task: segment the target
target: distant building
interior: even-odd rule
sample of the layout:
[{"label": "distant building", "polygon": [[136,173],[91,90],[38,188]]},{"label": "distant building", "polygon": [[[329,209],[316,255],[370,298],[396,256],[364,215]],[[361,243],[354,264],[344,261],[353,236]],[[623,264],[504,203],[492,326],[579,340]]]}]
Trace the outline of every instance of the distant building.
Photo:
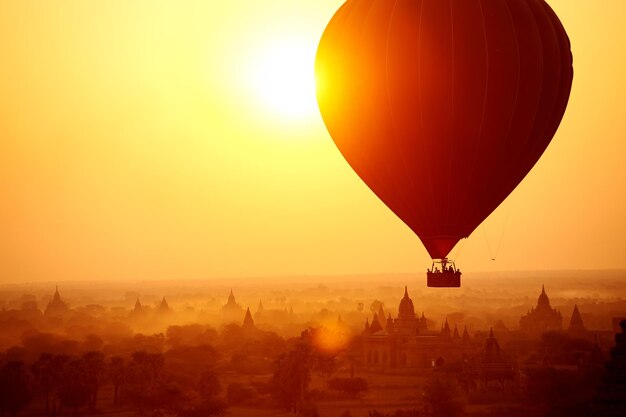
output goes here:
[{"label": "distant building", "polygon": [[502,351],[492,329],[488,338],[486,339],[484,352],[478,366],[478,372],[479,380],[487,388],[495,387],[499,389],[503,388],[506,384],[512,382],[515,376],[513,363],[509,356]]},{"label": "distant building", "polygon": [[142,305],[138,297],[137,298],[134,307],[130,312],[129,317],[135,320],[140,318],[144,319],[147,317],[148,313],[151,309]]},{"label": "distant building", "polygon": [[444,338],[449,339],[451,336],[451,330],[449,326],[447,318],[446,317],[445,323],[442,327],[441,332],[441,336]]},{"label": "distant building", "polygon": [[337,321],[336,324],[336,329],[341,332],[348,334],[352,333],[352,332],[349,326],[342,320],[341,315],[338,315]]},{"label": "distant building", "polygon": [[558,331],[562,330],[562,315],[558,310],[551,307],[549,299],[545,291],[545,286],[542,286],[542,291],[538,299],[537,307],[532,309],[524,316],[520,320],[520,330],[527,333],[534,334],[540,334],[549,331]]},{"label": "distant building", "polygon": [[457,340],[461,339],[460,334],[458,330],[457,325],[455,324],[452,338],[455,340]]},{"label": "distant building", "polygon": [[165,298],[164,296],[157,310],[158,313],[168,313],[172,312],[172,311],[170,307]]},{"label": "distant building", "polygon": [[257,310],[254,315],[255,319],[259,320],[260,319],[262,318],[265,310],[263,305],[262,300],[259,300],[259,304]]},{"label": "distant building", "polygon": [[386,320],[377,313],[373,316],[372,321],[366,320],[365,329],[362,334],[364,362],[368,368],[389,369],[426,368],[435,366],[435,363],[442,363],[446,360],[461,357],[465,349],[460,339],[454,340],[451,336],[451,332],[447,320],[440,332],[428,330],[427,320],[423,313],[420,318],[416,317],[414,306],[405,286],[405,292],[399,306],[397,319],[393,319],[390,313]]},{"label": "distant building", "polygon": [[386,316],[384,312],[383,305],[384,304],[380,303],[379,308],[377,315],[380,321],[380,324],[384,331],[385,327],[386,329],[386,323],[387,325],[385,318]]},{"label": "distant building", "polygon": [[583,336],[588,333],[585,327],[583,322],[582,317],[576,304],[574,308],[567,331],[571,334],[577,336]]},{"label": "distant building", "polygon": [[58,286],[57,286],[54,294],[52,300],[48,304],[44,312],[45,315],[54,315],[63,314],[69,311],[69,308],[65,302],[61,298],[58,290]]},{"label": "distant building", "polygon": [[[267,326],[274,327],[288,323],[293,320],[293,310],[291,307],[289,310],[285,307],[280,309],[276,308],[266,308],[264,305],[262,300],[260,300],[256,311],[253,315],[254,320],[257,325],[261,324]],[[235,321],[244,314],[244,310],[238,308],[233,296],[232,301],[229,296],[230,308],[229,306],[230,314],[223,311],[225,320],[230,322]],[[228,314],[232,315],[227,319]]]},{"label": "distant building", "polygon": [[467,330],[467,326],[464,326],[464,331],[462,337],[462,342],[464,343],[468,343],[470,342],[470,338],[469,334]]},{"label": "distant building", "polygon": [[248,307],[242,324],[242,329],[245,330],[251,330],[256,329],[251,313],[249,308]]},{"label": "distant building", "polygon": [[234,294],[231,288],[231,290],[227,302],[222,308],[221,311],[223,320],[227,322],[241,322],[245,312],[241,306],[236,302]]},{"label": "distant building", "polygon": [[464,390],[468,391],[473,390],[498,392],[501,395],[512,393],[516,380],[516,374],[514,362],[506,353],[502,351],[492,329],[485,341],[485,345],[480,355],[474,357],[464,362],[462,374],[460,376],[460,383]]}]

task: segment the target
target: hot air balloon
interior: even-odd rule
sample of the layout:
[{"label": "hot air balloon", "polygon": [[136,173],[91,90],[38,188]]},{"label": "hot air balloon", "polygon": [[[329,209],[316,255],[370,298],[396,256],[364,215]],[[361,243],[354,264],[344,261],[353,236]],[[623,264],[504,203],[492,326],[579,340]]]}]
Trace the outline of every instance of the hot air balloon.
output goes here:
[{"label": "hot air balloon", "polygon": [[428,286],[460,286],[460,273],[447,257],[459,240],[467,237],[518,185],[540,158],[557,130],[566,109],[573,79],[572,56],[568,37],[556,14],[544,0],[347,0],[336,13],[321,36],[315,63],[318,104],[327,129],[345,159],[372,191],[419,237],[433,260],[438,262],[428,274]]}]

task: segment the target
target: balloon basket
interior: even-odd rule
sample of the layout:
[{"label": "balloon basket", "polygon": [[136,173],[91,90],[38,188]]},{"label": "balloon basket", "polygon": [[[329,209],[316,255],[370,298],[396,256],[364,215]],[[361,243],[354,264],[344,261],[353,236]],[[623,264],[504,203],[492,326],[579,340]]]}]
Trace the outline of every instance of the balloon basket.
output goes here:
[{"label": "balloon basket", "polygon": [[427,272],[427,286],[435,288],[459,288],[461,285],[461,273],[457,271],[455,272]]}]

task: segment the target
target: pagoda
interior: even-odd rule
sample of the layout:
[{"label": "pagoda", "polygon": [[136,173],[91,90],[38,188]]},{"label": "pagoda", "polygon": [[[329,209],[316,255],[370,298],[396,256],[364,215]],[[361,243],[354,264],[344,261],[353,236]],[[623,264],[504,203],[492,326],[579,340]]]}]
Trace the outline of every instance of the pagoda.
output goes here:
[{"label": "pagoda", "polygon": [[538,298],[537,307],[532,309],[524,316],[520,320],[520,330],[527,333],[536,334],[541,334],[548,331],[558,331],[562,330],[562,315],[558,310],[551,307],[550,302],[545,290],[545,286],[542,286],[542,291]]},{"label": "pagoda", "polygon": [[63,314],[70,310],[65,302],[61,298],[58,290],[58,286],[57,286],[54,294],[52,300],[48,304],[45,309],[44,314],[48,316],[51,315]]}]

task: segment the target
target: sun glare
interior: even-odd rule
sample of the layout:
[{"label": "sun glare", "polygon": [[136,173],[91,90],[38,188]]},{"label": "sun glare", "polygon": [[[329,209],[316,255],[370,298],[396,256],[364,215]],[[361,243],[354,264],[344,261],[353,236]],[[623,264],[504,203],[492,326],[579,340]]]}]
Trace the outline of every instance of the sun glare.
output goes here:
[{"label": "sun glare", "polygon": [[287,41],[280,41],[260,49],[252,64],[251,84],[257,98],[265,108],[281,116],[293,119],[302,119],[311,116],[317,112],[315,88],[314,66],[316,45],[305,42]]}]

